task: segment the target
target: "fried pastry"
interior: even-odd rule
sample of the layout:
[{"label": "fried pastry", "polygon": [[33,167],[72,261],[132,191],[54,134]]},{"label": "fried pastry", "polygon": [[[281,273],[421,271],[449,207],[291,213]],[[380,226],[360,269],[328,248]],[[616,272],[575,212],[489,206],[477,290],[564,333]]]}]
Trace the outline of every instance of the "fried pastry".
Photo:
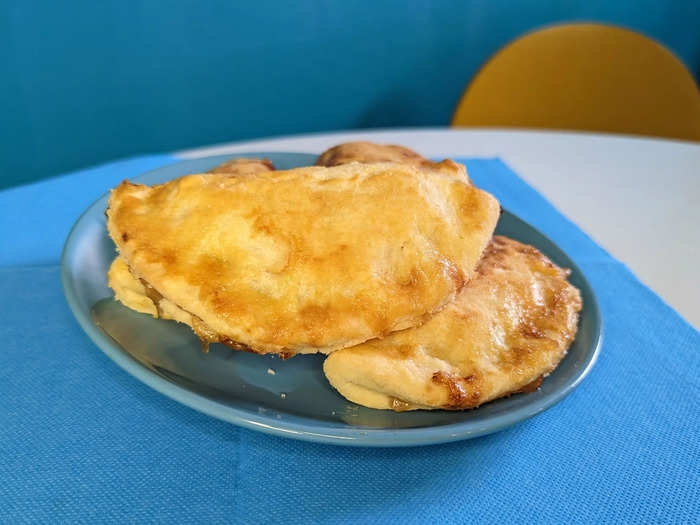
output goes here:
[{"label": "fried pastry", "polygon": [[[155,187],[124,182],[111,193],[107,214],[109,231],[127,268],[156,306],[173,305],[191,317],[186,321],[204,341],[218,341],[235,348],[289,355],[314,352],[326,353],[421,324],[453,299],[471,277],[495,226],[500,208],[493,196],[459,180],[459,165],[444,164],[438,169],[420,169],[408,164],[384,163],[365,165],[355,163],[336,167],[312,167],[276,172],[274,178],[258,172],[235,178],[226,173],[189,175]],[[122,275],[124,268],[116,267],[114,275]]]},{"label": "fried pastry", "polygon": [[324,362],[324,372],[331,385],[350,401],[372,408],[397,410],[432,409],[456,410],[470,408],[509,394],[537,387],[538,381],[552,371],[564,356],[576,333],[581,301],[579,291],[566,280],[569,272],[555,265],[535,248],[501,236],[495,236],[486,250],[473,279],[462,290],[454,301],[420,327],[399,332],[332,353]]}]

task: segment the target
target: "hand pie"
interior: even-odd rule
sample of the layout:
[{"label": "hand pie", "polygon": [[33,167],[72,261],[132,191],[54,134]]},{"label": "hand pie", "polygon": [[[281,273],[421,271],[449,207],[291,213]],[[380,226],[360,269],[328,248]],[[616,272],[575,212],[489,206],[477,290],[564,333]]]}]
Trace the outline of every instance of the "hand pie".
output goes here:
[{"label": "hand pie", "polygon": [[538,381],[553,370],[564,356],[576,333],[581,300],[578,290],[567,282],[568,271],[557,267],[535,248],[497,235],[486,250],[473,279],[462,290],[454,301],[420,327],[402,331],[333,353],[324,361],[324,372],[331,385],[350,401],[372,408],[397,410],[430,409],[456,410],[475,407],[502,396],[538,386]]},{"label": "hand pie", "polygon": [[191,325],[204,341],[221,341],[235,348],[292,355],[296,353],[329,352],[419,325],[449,302],[472,275],[495,226],[500,208],[493,196],[459,180],[459,165],[445,165],[435,171],[398,163],[352,164],[329,168],[313,167],[276,172],[273,178],[261,172],[234,177],[226,173],[192,174],[155,187],[124,182],[110,194],[107,228],[131,274],[158,303],[171,304],[190,315]]}]

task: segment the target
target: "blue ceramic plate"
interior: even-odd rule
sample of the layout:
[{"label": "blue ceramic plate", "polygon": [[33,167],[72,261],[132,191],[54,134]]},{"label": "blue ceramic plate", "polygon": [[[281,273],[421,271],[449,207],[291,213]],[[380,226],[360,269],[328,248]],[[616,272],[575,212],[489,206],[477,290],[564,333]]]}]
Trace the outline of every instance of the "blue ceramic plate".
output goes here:
[{"label": "blue ceramic plate", "polygon": [[[571,282],[581,290],[584,304],[577,336],[566,357],[536,392],[500,399],[473,410],[460,412],[436,411],[395,412],[370,409],[348,402],[329,386],[322,372],[322,356],[300,356],[284,361],[275,357],[233,351],[221,345],[212,345],[209,354],[202,353],[200,344],[189,328],[173,321],[158,320],[130,310],[113,300],[106,278],[108,268],[116,253],[105,227],[106,194],[89,207],[75,224],[65,244],[62,262],[62,279],[68,303],[84,331],[112,360],[136,378],[173,399],[202,412],[244,427],[286,437],[328,443],[361,446],[406,446],[449,442],[488,434],[538,414],[562,399],[578,385],[594,365],[601,343],[601,318],[593,292],[580,270],[556,245],[532,227],[506,211],[501,216],[496,232],[535,246],[559,265],[572,269]],[[161,183],[184,174],[203,172],[231,157],[227,155],[185,161],[146,173],[135,180],[147,184]],[[314,155],[289,153],[256,153],[248,156],[268,157],[279,170],[311,164],[316,160]]]}]

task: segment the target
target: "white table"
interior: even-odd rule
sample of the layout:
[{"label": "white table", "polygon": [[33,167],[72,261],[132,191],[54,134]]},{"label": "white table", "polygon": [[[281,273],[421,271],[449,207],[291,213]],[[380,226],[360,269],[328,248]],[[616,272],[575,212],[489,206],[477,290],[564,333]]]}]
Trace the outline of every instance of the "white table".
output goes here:
[{"label": "white table", "polygon": [[442,128],[416,128],[300,135],[228,144],[177,152],[179,156],[192,157],[250,151],[283,151],[316,153],[341,142],[363,140],[404,145],[430,157],[472,156],[499,157],[613,255],[628,265],[636,275],[696,327],[700,326],[700,144],[677,141],[599,134],[488,129],[455,130]]}]

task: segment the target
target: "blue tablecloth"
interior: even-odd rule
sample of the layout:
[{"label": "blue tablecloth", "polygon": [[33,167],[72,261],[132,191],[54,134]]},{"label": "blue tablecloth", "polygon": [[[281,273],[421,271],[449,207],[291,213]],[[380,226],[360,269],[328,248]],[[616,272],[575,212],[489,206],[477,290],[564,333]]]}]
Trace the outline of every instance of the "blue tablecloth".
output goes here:
[{"label": "blue tablecloth", "polygon": [[606,331],[600,359],[590,376],[564,401],[534,419],[486,437],[453,444],[404,449],[352,449],[293,441],[248,431],[195,412],[149,389],[118,368],[82,333],[65,303],[59,278],[59,252],[71,224],[91,201],[122,179],[177,159],[163,155],[127,160],[0,193],[0,483],[0,522],[97,522],[101,521],[214,523],[223,522],[493,523],[638,522],[697,523],[700,516],[700,335],[638,280],[624,265],[613,259],[498,160],[467,160],[473,181],[496,195],[504,206],[547,233],[573,257],[589,278],[601,302]]}]

